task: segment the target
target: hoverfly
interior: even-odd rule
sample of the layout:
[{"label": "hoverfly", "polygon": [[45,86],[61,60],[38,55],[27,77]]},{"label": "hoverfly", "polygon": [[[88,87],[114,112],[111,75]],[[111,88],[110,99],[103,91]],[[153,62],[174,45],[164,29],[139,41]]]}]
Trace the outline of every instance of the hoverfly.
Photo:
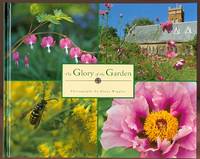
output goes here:
[{"label": "hoverfly", "polygon": [[44,112],[47,104],[49,100],[50,101],[53,100],[58,101],[58,99],[56,98],[45,99],[45,93],[46,87],[46,83],[43,83],[43,92],[41,101],[34,106],[34,107],[30,109],[26,112],[22,114],[21,119],[23,119],[29,112],[30,114],[29,120],[30,124],[34,126],[34,128],[37,128],[39,125]]},{"label": "hoverfly", "polygon": [[50,98],[52,99],[46,99],[48,100],[43,99],[35,106],[31,112],[29,120],[31,125],[34,125],[34,128],[37,128],[39,126],[41,119],[42,116],[48,101],[53,100],[59,101],[55,98]]}]

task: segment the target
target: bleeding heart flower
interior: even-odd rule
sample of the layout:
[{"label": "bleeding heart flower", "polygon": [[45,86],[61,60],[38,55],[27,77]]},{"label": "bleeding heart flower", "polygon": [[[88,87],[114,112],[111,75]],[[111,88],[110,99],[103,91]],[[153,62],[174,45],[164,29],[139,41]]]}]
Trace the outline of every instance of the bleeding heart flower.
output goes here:
[{"label": "bleeding heart flower", "polygon": [[85,64],[91,63],[92,55],[90,54],[82,54],[80,59],[81,61],[81,63],[87,63]]},{"label": "bleeding heart flower", "polygon": [[13,60],[14,60],[16,65],[19,66],[19,62],[20,58],[19,52],[15,51],[16,52],[13,52],[12,56],[13,54]]},{"label": "bleeding heart flower", "polygon": [[66,55],[68,55],[68,48],[71,48],[72,47],[72,43],[70,39],[68,38],[62,38],[60,41],[60,46],[62,49],[66,49],[65,50]]},{"label": "bleeding heart flower", "polygon": [[106,3],[104,4],[106,8],[107,7],[109,9],[113,8],[112,7],[112,4],[110,3]]},{"label": "bleeding heart flower", "polygon": [[102,129],[101,139],[100,139],[103,149],[109,149],[117,147],[122,147],[126,149],[136,149],[140,154],[140,158],[196,158],[197,146],[197,133],[196,124],[197,120],[196,111],[197,106],[196,102],[197,88],[195,82],[138,82],[135,87],[136,90],[134,99],[114,99],[111,106],[107,112],[107,117]]},{"label": "bleeding heart flower", "polygon": [[97,58],[94,56],[92,56],[91,63],[95,64],[96,62],[97,64]]},{"label": "bleeding heart flower", "polygon": [[29,59],[27,55],[25,55],[24,59],[24,63],[26,68],[29,68]]},{"label": "bleeding heart flower", "polygon": [[104,15],[108,14],[108,11],[106,10],[101,10],[99,11],[99,15],[105,16]]},{"label": "bleeding heart flower", "polygon": [[30,34],[26,36],[25,37],[23,41],[25,44],[30,45],[31,49],[33,49],[33,43],[34,45],[37,41],[37,38],[35,34]]},{"label": "bleeding heart flower", "polygon": [[177,54],[173,51],[167,51],[165,55],[167,58],[172,58],[177,56]]},{"label": "bleeding heart flower", "polygon": [[43,37],[42,40],[41,45],[44,49],[45,48],[47,47],[48,49],[49,54],[51,52],[50,47],[54,46],[55,45],[55,41],[54,41],[53,37],[49,36],[47,37]]},{"label": "bleeding heart flower", "polygon": [[78,63],[78,57],[80,57],[82,53],[81,52],[80,48],[76,47],[74,47],[70,49],[70,57],[73,59],[75,59],[75,62]]},{"label": "bleeding heart flower", "polygon": [[87,63],[85,64],[92,63],[97,63],[97,61],[96,57],[92,55],[87,53],[88,54],[82,54],[80,59],[82,63]]}]

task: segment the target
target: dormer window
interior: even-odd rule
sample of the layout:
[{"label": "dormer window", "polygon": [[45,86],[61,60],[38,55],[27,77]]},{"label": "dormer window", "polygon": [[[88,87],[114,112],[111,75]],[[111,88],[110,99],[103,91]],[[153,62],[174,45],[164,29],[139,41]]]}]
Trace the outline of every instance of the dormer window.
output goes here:
[{"label": "dormer window", "polygon": [[185,33],[185,34],[189,34],[187,33],[191,34],[192,32],[191,28],[189,27],[187,27]]}]

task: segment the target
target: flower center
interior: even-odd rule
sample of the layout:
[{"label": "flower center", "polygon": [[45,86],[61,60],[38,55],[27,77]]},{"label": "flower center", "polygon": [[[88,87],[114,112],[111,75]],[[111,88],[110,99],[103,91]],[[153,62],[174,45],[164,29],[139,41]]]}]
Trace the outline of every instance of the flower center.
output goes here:
[{"label": "flower center", "polygon": [[156,141],[158,137],[162,140],[166,139],[168,140],[172,140],[172,139],[176,134],[178,130],[178,121],[176,118],[166,111],[159,111],[157,112],[153,112],[149,114],[145,120],[144,127],[145,134],[147,135],[150,141]]}]

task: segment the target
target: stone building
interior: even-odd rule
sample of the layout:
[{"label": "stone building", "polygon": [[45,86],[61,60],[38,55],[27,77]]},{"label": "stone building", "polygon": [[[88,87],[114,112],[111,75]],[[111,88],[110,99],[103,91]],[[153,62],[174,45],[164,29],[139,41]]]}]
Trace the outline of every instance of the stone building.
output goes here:
[{"label": "stone building", "polygon": [[197,35],[197,21],[190,21],[184,22],[184,11],[182,7],[183,6],[178,6],[175,8],[169,8],[168,11],[168,20],[172,21],[173,23],[173,29],[171,33],[163,32],[160,26],[160,24],[141,26],[133,26],[129,31],[126,37],[125,36],[125,41],[133,43],[138,43],[143,51],[150,53],[160,54],[164,54],[166,50],[166,42],[169,40],[173,40],[176,42],[177,46],[178,47],[174,50],[179,54],[185,54],[192,53],[192,46],[183,45],[187,42],[193,39],[194,39],[195,35]]}]

